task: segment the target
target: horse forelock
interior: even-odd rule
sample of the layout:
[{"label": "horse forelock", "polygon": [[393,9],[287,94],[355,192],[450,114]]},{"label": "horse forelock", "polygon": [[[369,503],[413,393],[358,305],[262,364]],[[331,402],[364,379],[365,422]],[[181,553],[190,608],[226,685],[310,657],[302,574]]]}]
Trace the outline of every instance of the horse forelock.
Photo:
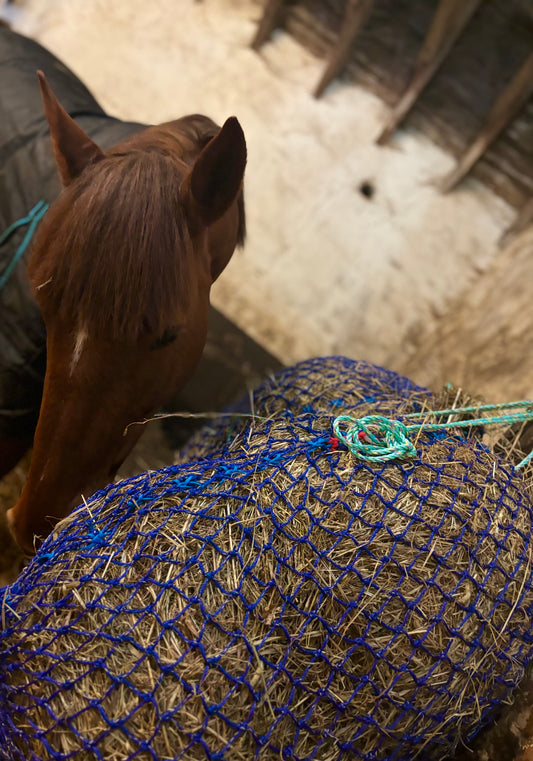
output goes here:
[{"label": "horse forelock", "polygon": [[57,314],[72,324],[85,325],[91,334],[118,340],[135,341],[143,334],[162,333],[169,324],[176,324],[196,291],[195,269],[204,266],[194,254],[185,216],[179,200],[179,189],[186,167],[169,152],[145,149],[111,154],[89,167],[61,193],[43,221],[34,245],[28,269],[30,278],[39,300],[50,314]]}]

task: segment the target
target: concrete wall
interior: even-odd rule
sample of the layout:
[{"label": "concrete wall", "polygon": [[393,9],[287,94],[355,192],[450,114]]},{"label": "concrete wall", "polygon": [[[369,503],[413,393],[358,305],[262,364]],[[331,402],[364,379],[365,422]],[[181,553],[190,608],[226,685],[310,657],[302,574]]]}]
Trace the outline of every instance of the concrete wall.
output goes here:
[{"label": "concrete wall", "polygon": [[421,382],[435,388],[449,381],[483,395],[490,401],[506,401],[514,399],[533,399],[533,229],[530,229],[501,251],[486,272],[479,276],[464,296],[457,299],[442,319],[428,326],[419,334],[416,346],[412,347],[411,354],[400,363],[400,369],[410,375],[416,375]]}]

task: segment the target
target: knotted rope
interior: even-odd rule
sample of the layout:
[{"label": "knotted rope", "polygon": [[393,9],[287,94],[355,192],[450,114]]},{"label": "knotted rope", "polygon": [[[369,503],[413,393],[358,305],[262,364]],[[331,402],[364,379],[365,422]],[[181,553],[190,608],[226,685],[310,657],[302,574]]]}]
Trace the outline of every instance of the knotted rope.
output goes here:
[{"label": "knotted rope", "polygon": [[[509,425],[533,421],[533,401],[524,400],[510,403],[480,405],[440,410],[427,410],[423,412],[406,414],[402,420],[392,419],[379,415],[372,415],[359,418],[343,415],[336,417],[333,423],[334,434],[358,459],[373,462],[382,462],[416,456],[416,448],[410,437],[413,433],[434,432],[479,426],[494,425]],[[427,418],[431,416],[437,418],[445,416],[519,409],[526,408],[520,412],[513,412],[497,416],[487,416],[471,419],[440,422],[427,422]],[[515,470],[522,468],[533,459],[533,449],[522,461],[515,466]],[[407,423],[403,421],[422,418],[420,422]]]}]

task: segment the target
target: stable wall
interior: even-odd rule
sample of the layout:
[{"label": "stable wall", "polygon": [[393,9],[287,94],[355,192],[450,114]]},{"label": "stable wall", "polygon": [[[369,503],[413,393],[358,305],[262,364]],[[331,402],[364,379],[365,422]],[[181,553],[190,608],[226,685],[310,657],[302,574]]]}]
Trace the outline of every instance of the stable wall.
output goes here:
[{"label": "stable wall", "polygon": [[[450,170],[455,161],[418,132],[400,129],[386,149],[373,144],[388,114],[384,103],[365,89],[344,83],[333,85],[319,102],[310,93],[325,65],[280,31],[258,56],[249,47],[262,7],[252,0],[160,0],[155,4],[132,0],[55,0],[23,0],[17,6],[6,6],[15,28],[39,40],[67,63],[83,79],[108,111],[123,118],[156,123],[199,110],[222,122],[230,113],[238,115],[246,134],[249,153],[246,188],[249,239],[243,252],[238,252],[212,292],[214,305],[285,363],[318,354],[342,353],[399,369],[409,363],[414,379],[424,379],[426,360],[419,347],[431,348],[421,339],[446,321],[451,306],[461,302],[498,255],[497,240],[514,218],[514,210],[477,181],[468,179],[453,193],[443,197],[432,182]],[[365,181],[374,187],[371,199],[359,191]],[[516,287],[525,287],[519,276]]]}]

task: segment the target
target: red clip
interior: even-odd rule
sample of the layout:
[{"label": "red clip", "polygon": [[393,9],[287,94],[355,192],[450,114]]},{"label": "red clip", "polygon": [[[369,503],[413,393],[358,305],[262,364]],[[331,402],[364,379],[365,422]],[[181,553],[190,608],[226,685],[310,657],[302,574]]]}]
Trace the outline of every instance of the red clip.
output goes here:
[{"label": "red clip", "polygon": [[364,441],[365,441],[367,436],[365,432],[363,431],[359,431],[357,435],[359,440]]}]

